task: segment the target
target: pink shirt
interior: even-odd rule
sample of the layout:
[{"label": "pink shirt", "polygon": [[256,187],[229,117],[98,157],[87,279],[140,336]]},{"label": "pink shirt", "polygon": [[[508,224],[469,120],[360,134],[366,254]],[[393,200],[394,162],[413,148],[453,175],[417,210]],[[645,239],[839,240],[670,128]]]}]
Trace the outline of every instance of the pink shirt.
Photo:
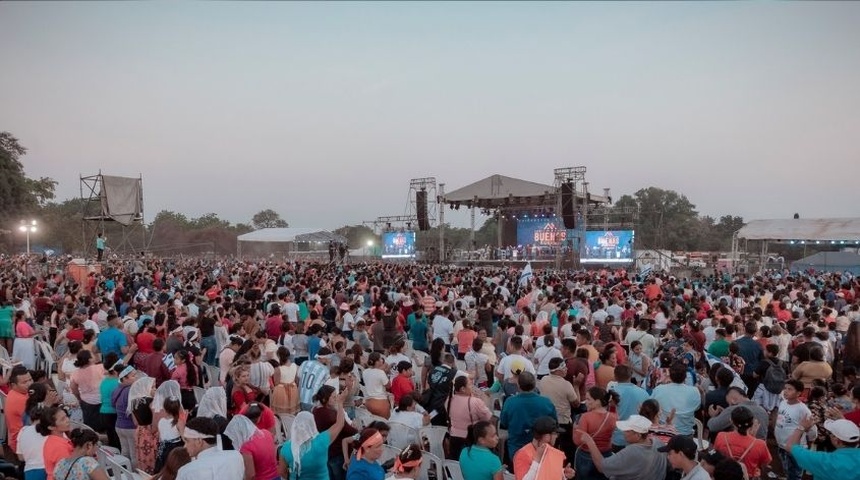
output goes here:
[{"label": "pink shirt", "polygon": [[171,380],[176,380],[180,384],[180,388],[186,389],[190,388],[187,383],[187,364],[182,364],[176,366],[176,367],[171,374]]},{"label": "pink shirt", "polygon": [[93,364],[77,370],[71,374],[71,383],[77,385],[80,395],[81,400],[92,405],[101,405],[100,386],[105,374],[104,367],[100,364]]},{"label": "pink shirt", "polygon": [[278,462],[276,449],[272,446],[276,443],[270,431],[260,429],[252,438],[243,444],[239,451],[242,455],[249,455],[252,457],[255,471],[255,480],[270,480],[274,478],[278,478],[277,465]]},{"label": "pink shirt", "polygon": [[15,327],[15,333],[18,338],[27,338],[31,337],[35,334],[35,330],[25,321],[19,321]]},{"label": "pink shirt", "polygon": [[451,399],[450,412],[450,435],[460,438],[466,438],[468,426],[479,421],[490,421],[492,414],[484,402],[476,397],[468,397],[460,395],[453,395]]}]

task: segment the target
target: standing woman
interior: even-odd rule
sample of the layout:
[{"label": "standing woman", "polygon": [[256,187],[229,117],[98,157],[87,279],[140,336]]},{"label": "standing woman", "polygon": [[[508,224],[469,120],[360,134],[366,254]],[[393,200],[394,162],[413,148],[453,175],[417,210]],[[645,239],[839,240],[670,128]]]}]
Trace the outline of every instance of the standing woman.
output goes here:
[{"label": "standing woman", "polygon": [[278,463],[276,449],[272,448],[275,443],[274,437],[269,431],[260,429],[250,420],[243,415],[235,415],[226,428],[225,434],[231,441],[234,448],[242,455],[245,467],[244,480],[280,480],[277,469]]},{"label": "standing woman", "polygon": [[18,360],[30,370],[35,369],[36,356],[34,339],[32,338],[35,334],[35,330],[27,322],[23,311],[16,311],[14,319],[14,325],[15,337],[12,354],[12,361]]},{"label": "standing woman", "polygon": [[387,365],[381,355],[377,352],[374,352],[369,355],[368,362],[368,366],[362,374],[365,386],[365,405],[369,412],[380,417],[387,419],[390,417],[391,409],[387,391],[390,381],[385,369]]},{"label": "standing woman", "polygon": [[[109,446],[120,450],[121,445],[115,429],[117,414],[113,402],[111,401],[113,393],[119,387],[119,374],[126,368],[119,362],[115,353],[111,352],[105,356],[105,360],[108,366],[106,373],[99,386],[100,394],[100,425],[106,430]],[[122,453],[128,457],[128,451]]]},{"label": "standing woman", "polygon": [[469,427],[479,421],[489,421],[492,417],[492,413],[488,408],[485,401],[474,395],[473,382],[468,376],[459,376],[454,379],[452,393],[448,400],[447,410],[449,413],[450,459],[459,459],[461,451],[467,443]]},{"label": "standing woman", "polygon": [[354,443],[355,453],[349,463],[346,475],[346,480],[383,480],[385,476],[385,471],[378,461],[383,452],[384,437],[376,428],[365,428]]},{"label": "standing woman", "polygon": [[12,353],[14,335],[13,322],[13,316],[15,312],[13,303],[4,298],[0,300],[0,343],[5,350],[10,354]]},{"label": "standing woman", "polygon": [[136,426],[131,414],[129,412],[129,399],[131,387],[137,378],[137,374],[134,368],[130,366],[126,366],[118,375],[119,384],[110,396],[110,400],[115,412],[115,434],[119,438],[120,448],[123,455],[129,458],[133,467],[137,465],[136,446],[135,442],[136,436]]},{"label": "standing woman", "polygon": [[[315,399],[319,404],[312,412],[318,431],[325,431],[337,424],[338,416],[345,416],[344,401],[349,395],[348,390],[344,389],[340,395],[335,394],[335,388],[329,385],[323,385],[316,394]],[[356,429],[348,424],[344,424],[336,436],[334,434],[327,454],[329,475],[330,480],[343,480],[345,476],[344,468],[345,460],[342,449],[343,440],[358,433]]]},{"label": "standing woman", "polygon": [[179,350],[174,355],[174,360],[175,368],[171,374],[171,380],[175,380],[180,386],[182,406],[188,411],[192,410],[196,404],[196,400],[194,396],[193,387],[197,385],[198,377],[198,373],[195,365],[191,362],[189,353],[185,350]]},{"label": "standing woman", "polygon": [[274,386],[271,397],[271,407],[275,414],[283,413],[294,414],[298,411],[299,406],[298,387],[298,367],[290,359],[290,352],[285,346],[280,346],[277,351],[279,366],[274,372]]},{"label": "standing woman", "polygon": [[[593,387],[587,390],[585,397],[585,403],[588,411],[581,416],[574,429],[573,440],[578,447],[574,459],[577,478],[581,480],[604,480],[606,477],[596,469],[593,460],[592,449],[597,449],[600,456],[607,457],[612,454],[611,443],[611,438],[616,426],[617,414],[608,411],[608,407],[611,400],[618,404],[618,394],[612,391],[608,393],[605,389],[598,387]],[[594,439],[591,444],[585,443],[584,438]]]},{"label": "standing woman", "polygon": [[96,364],[92,352],[82,349],[77,355],[75,366],[79,369],[71,374],[71,389],[81,406],[84,423],[97,431],[101,431],[100,412],[101,402],[100,385],[105,375],[105,370],[101,364]]},{"label": "standing woman", "polygon": [[469,427],[466,443],[459,456],[460,467],[463,473],[463,477],[472,480],[503,480],[504,469],[500,459],[493,451],[498,445],[499,437],[495,426],[489,421],[480,421]]},{"label": "standing woman", "polygon": [[110,480],[105,470],[99,466],[95,456],[99,443],[99,438],[97,434],[90,430],[78,428],[69,433],[73,450],[70,457],[59,460],[54,471],[56,479],[83,480]]},{"label": "standing woman", "polygon": [[151,377],[142,377],[134,381],[129,391],[127,413],[131,414],[136,427],[135,444],[135,457],[137,461],[137,468],[148,473],[154,473],[158,443],[158,433],[153,422],[153,414],[152,405],[155,392],[155,379]]},{"label": "standing woman", "polygon": [[[329,480],[329,475],[327,465],[327,451],[334,438],[338,436],[344,425],[344,412],[341,407],[337,412],[337,418],[335,424],[325,432],[318,432],[313,414],[309,412],[300,412],[296,417],[291,428],[290,440],[283,444],[279,453],[278,474],[283,478],[290,480]],[[340,401],[345,397],[344,393],[338,396]]]},{"label": "standing woman", "polygon": [[66,435],[71,429],[70,421],[64,410],[59,407],[49,407],[43,410],[39,425],[37,427],[38,432],[47,437],[43,449],[43,455],[47,480],[54,480],[54,471],[57,464],[61,459],[70,457],[74,449],[71,442]]},{"label": "standing woman", "polygon": [[630,345],[630,353],[628,356],[628,364],[632,371],[632,376],[636,384],[643,388],[647,387],[645,380],[649,378],[651,367],[651,359],[643,353],[643,344],[638,340],[634,340]]}]

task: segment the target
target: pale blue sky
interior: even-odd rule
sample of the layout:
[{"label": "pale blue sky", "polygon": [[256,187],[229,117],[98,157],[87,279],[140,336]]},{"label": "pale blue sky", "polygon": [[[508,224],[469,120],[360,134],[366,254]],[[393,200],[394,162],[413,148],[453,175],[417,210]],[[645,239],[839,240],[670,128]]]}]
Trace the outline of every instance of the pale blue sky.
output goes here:
[{"label": "pale blue sky", "polygon": [[[79,174],[143,175],[147,218],[166,208],[195,216],[212,211],[231,221],[246,221],[264,207],[278,210],[292,225],[330,228],[405,212],[409,178],[435,176],[452,190],[495,173],[551,184],[553,168],[586,165],[592,190],[610,186],[615,197],[652,185],[685,193],[703,214],[738,214],[748,218],[857,216],[860,167],[860,4],[851,2],[591,3],[424,3],[0,2],[0,129],[12,132],[31,150],[24,160],[28,174],[56,178],[60,199],[79,195]],[[468,219],[462,209],[455,221],[464,226]]]}]

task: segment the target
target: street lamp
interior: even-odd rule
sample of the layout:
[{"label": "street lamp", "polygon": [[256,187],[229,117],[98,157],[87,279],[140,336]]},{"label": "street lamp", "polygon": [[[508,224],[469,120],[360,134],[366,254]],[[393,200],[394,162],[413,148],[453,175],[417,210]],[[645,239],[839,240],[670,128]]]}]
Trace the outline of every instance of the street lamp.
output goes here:
[{"label": "street lamp", "polygon": [[367,240],[366,245],[367,243],[367,247],[372,247],[374,244],[373,240]]},{"label": "street lamp", "polygon": [[37,224],[36,220],[32,220],[28,223],[23,221],[19,228],[20,231],[26,233],[26,252],[29,257],[30,253],[30,234],[37,232]]}]

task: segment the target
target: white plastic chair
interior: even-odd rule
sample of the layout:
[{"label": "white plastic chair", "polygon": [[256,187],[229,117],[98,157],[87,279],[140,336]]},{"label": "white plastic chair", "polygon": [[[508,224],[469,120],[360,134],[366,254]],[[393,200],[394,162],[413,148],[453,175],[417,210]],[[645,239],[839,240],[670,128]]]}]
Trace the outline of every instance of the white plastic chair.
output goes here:
[{"label": "white plastic chair", "polygon": [[206,364],[205,366],[209,380],[208,386],[221,386],[220,377],[220,369],[214,366]]},{"label": "white plastic chair", "polygon": [[441,457],[429,452],[423,452],[419,473],[417,480],[430,480],[429,472],[432,468],[435,472],[435,480],[444,480],[444,463]]},{"label": "white plastic chair", "polygon": [[422,447],[425,440],[426,440],[429,446],[429,452],[433,455],[439,458],[445,458],[444,449],[444,439],[448,432],[446,427],[439,426],[424,426],[419,431]]},{"label": "white plastic chair", "polygon": [[695,425],[697,432],[697,436],[696,440],[699,451],[709,450],[710,446],[710,442],[704,439],[704,427],[702,422],[698,419],[694,418]]},{"label": "white plastic chair", "polygon": [[364,407],[356,407],[355,410],[355,422],[358,423],[361,428],[365,428],[366,427],[375,421],[387,422],[387,420],[381,417],[375,415],[371,413]]},{"label": "white plastic chair", "polygon": [[106,457],[106,464],[110,470],[106,469],[110,477],[115,480],[138,480],[138,477],[128,468],[120,463],[117,456]]},{"label": "white plastic chair", "polygon": [[388,443],[393,446],[402,449],[412,443],[417,443],[419,434],[417,429],[398,422],[388,422],[390,429],[388,437]]},{"label": "white plastic chair", "polygon": [[383,451],[380,457],[377,462],[381,465],[391,460],[394,460],[401,452],[401,450],[397,448],[387,444],[382,444]]},{"label": "white plastic chair", "polygon": [[196,386],[192,387],[196,403],[199,404],[203,397],[205,393],[205,389],[200,387]]},{"label": "white plastic chair", "polygon": [[97,461],[102,468],[103,468],[110,478],[117,479],[124,479],[122,469],[129,473],[131,479],[135,478],[131,472],[132,468],[130,460],[126,457],[119,454],[108,451],[105,447],[99,447],[96,452]]},{"label": "white plastic chair", "polygon": [[290,438],[291,427],[295,419],[295,415],[289,414],[277,414],[281,426],[277,430],[282,433],[283,440],[280,443],[288,441]]},{"label": "white plastic chair", "polygon": [[464,479],[460,464],[458,461],[450,460],[444,460],[444,466],[447,473],[447,478],[451,480],[464,480]]}]

